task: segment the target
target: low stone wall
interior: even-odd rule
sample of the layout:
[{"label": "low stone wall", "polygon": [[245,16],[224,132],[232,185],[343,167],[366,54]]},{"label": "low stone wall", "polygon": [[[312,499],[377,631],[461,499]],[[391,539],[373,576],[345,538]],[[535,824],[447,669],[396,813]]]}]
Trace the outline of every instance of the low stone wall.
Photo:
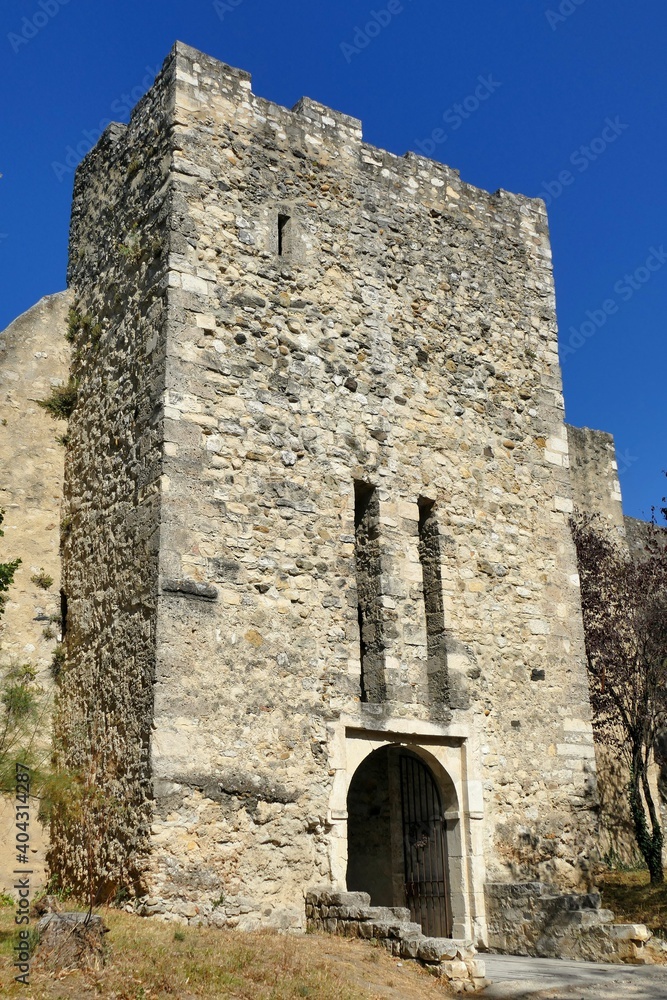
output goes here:
[{"label": "low stone wall", "polygon": [[370,895],[363,892],[334,892],[327,890],[314,890],[306,895],[306,913],[308,930],[376,941],[397,957],[419,961],[437,976],[444,978],[459,992],[473,992],[486,986],[484,962],[477,958],[473,944],[468,941],[426,937],[422,934],[420,924],[411,922],[409,909],[399,907],[376,907],[370,905]]},{"label": "low stone wall", "polygon": [[653,938],[651,931],[643,924],[616,924],[614,912],[601,908],[601,899],[598,893],[563,895],[551,887],[539,882],[507,884],[486,884],[489,951],[518,955],[629,964],[650,964],[667,961],[667,945]]}]

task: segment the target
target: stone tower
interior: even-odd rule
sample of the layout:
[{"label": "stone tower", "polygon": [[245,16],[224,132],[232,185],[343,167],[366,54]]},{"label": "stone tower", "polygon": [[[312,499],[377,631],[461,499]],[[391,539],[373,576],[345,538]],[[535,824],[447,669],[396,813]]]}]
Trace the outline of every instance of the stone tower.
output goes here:
[{"label": "stone tower", "polygon": [[[411,906],[428,932],[486,940],[488,885],[542,879],[569,889],[584,881],[595,816],[595,770],[575,555],[567,521],[572,508],[547,220],[543,202],[465,185],[454,170],[412,154],[398,157],[363,143],[360,122],[305,98],[290,111],[253,95],[248,75],[178,43],[127,126],[111,126],[76,173],[68,276],[78,318],[72,371],[79,386],[66,462],[64,564],[68,662],[61,675],[57,731],[63,760],[88,770],[108,800],[123,806],[100,826],[102,875],[132,885],[146,911],[241,927],[304,925],[304,892],[322,884],[370,892],[374,903]],[[56,823],[53,854],[75,880],[85,866],[81,844]]]}]

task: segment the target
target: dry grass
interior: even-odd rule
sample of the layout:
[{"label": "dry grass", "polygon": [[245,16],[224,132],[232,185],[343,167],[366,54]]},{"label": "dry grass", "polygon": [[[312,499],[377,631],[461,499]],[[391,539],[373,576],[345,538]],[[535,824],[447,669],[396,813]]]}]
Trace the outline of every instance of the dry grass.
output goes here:
[{"label": "dry grass", "polygon": [[200,997],[221,1000],[435,1000],[450,996],[446,986],[428,975],[414,963],[399,963],[383,950],[362,942],[315,936],[285,936],[267,932],[254,934],[228,933],[212,929],[180,927],[111,910],[101,912],[109,929],[109,961],[101,974],[73,972],[54,975],[32,968],[29,988],[13,983],[12,950],[15,938],[12,909],[0,909],[0,995],[28,1000],[92,1000],[97,997],[112,1000],[193,1000]]},{"label": "dry grass", "polygon": [[667,884],[651,887],[648,871],[644,870],[622,871],[608,870],[597,873],[596,880],[602,895],[603,906],[614,911],[619,922],[644,923],[657,935],[667,939]]}]

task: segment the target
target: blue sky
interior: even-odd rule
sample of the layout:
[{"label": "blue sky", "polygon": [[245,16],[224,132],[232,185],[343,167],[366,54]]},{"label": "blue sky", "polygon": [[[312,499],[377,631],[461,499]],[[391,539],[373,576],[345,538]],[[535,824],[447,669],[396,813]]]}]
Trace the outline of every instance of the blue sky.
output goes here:
[{"label": "blue sky", "polygon": [[72,166],[107,119],[127,120],[127,109],[145,88],[177,38],[252,73],[255,93],[291,107],[303,94],[362,119],[366,141],[399,154],[413,148],[460,169],[462,179],[492,191],[501,188],[549,199],[567,415],[569,422],[608,430],[615,434],[626,513],[646,518],[667,487],[662,409],[667,351],[667,198],[664,191],[667,156],[667,4],[655,0],[472,0],[462,5],[443,0],[349,0],[320,5],[314,0],[159,0],[4,0],[0,17],[0,87],[3,94],[0,139],[0,329],[44,294],[64,288]]}]

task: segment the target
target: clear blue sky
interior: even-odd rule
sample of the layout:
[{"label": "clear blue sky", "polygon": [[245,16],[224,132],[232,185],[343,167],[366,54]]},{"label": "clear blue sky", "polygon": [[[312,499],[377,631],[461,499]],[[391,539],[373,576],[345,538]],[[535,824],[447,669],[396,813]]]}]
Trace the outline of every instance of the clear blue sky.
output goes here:
[{"label": "clear blue sky", "polygon": [[0,87],[3,96],[0,135],[0,329],[44,294],[64,288],[73,159],[86,149],[104,119],[127,120],[127,102],[138,96],[177,38],[252,73],[255,93],[291,107],[303,94],[363,120],[366,141],[397,153],[420,148],[461,171],[462,179],[492,191],[500,187],[529,195],[548,193],[568,421],[608,430],[616,436],[626,513],[646,518],[665,491],[665,432],[662,426],[666,360],[667,286],[667,200],[665,193],[667,153],[667,5],[661,0],[472,0],[462,5],[443,0],[344,0],[323,5],[313,0],[159,0],[4,0],[0,17]]}]

